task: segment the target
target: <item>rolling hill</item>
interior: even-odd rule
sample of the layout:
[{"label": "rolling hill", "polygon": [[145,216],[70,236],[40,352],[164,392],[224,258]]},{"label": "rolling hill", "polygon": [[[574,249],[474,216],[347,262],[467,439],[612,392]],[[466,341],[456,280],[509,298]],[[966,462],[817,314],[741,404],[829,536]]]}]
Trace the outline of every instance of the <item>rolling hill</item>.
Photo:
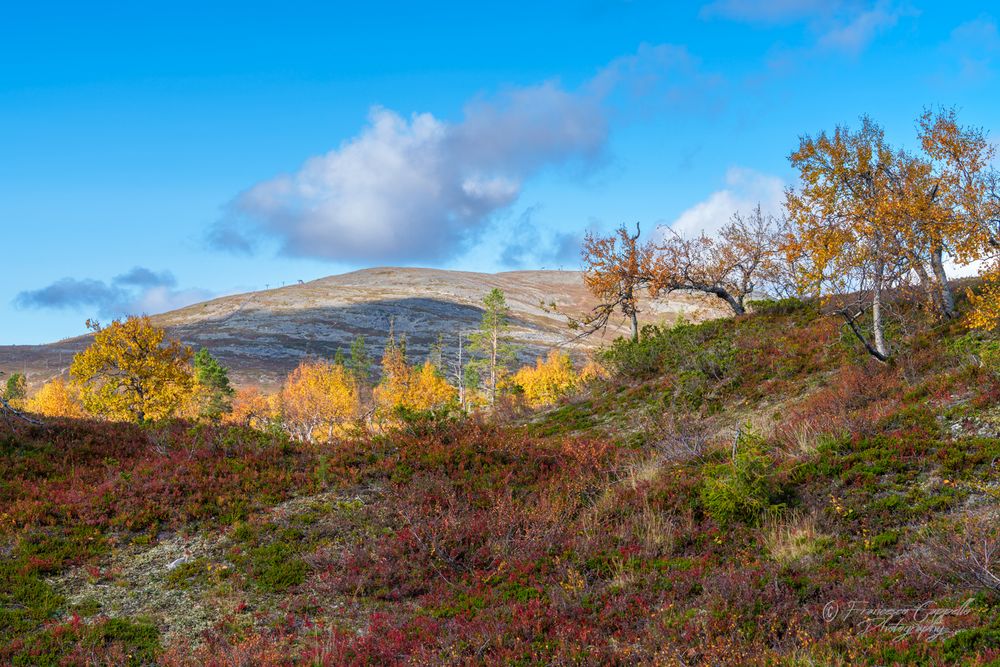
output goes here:
[{"label": "rolling hill", "polygon": [[[522,361],[528,361],[552,347],[561,345],[582,357],[588,349],[625,331],[616,325],[603,335],[575,341],[564,314],[581,314],[596,304],[584,287],[580,271],[521,271],[492,274],[413,268],[372,268],[274,289],[219,298],[155,316],[153,321],[194,347],[206,347],[231,369],[235,382],[275,386],[305,355],[333,356],[340,348],[346,352],[354,336],[364,334],[371,353],[378,358],[391,324],[397,335],[406,336],[410,359],[422,359],[440,335],[444,339],[446,359],[454,361],[459,334],[477,327],[482,312],[479,306],[484,295],[495,286],[503,290],[511,307],[514,330]],[[87,335],[48,344],[28,346],[0,346],[0,372],[25,372],[32,387],[66,372],[74,354],[90,343]],[[648,305],[645,322],[673,321],[682,316],[693,321],[725,314],[716,302],[694,294],[678,294]],[[555,302],[560,313],[542,306]]]}]

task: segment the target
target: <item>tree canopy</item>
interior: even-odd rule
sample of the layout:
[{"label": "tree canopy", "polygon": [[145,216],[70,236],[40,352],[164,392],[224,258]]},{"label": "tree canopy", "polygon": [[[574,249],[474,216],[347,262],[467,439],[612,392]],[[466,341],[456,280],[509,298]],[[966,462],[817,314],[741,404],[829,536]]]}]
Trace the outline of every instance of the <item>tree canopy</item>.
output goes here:
[{"label": "tree canopy", "polygon": [[153,326],[148,317],[131,316],[124,320],[116,320],[106,327],[87,321],[94,333],[94,341],[89,347],[75,356],[70,369],[71,376],[81,389],[82,402],[87,411],[106,418],[140,422],[170,417],[189,395],[194,380],[190,364],[192,354],[190,349],[177,340],[167,340],[165,330]]},{"label": "tree canopy", "polygon": [[286,428],[294,437],[307,442],[330,442],[336,437],[341,427],[359,415],[359,404],[356,383],[344,366],[321,360],[302,361],[287,377],[280,394],[281,415]]}]

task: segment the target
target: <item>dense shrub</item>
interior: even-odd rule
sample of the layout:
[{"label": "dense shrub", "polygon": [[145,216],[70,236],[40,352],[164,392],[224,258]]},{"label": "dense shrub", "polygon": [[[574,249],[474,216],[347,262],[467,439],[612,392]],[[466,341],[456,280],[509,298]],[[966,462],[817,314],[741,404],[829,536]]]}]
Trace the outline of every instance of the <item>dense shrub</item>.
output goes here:
[{"label": "dense shrub", "polygon": [[615,339],[608,348],[602,350],[600,357],[603,365],[615,378],[622,379],[634,378],[638,379],[651,377],[659,372],[662,367],[663,352],[658,344],[659,327],[648,325],[643,327],[638,342],[622,337]]},{"label": "dense shrub", "polygon": [[666,397],[667,407],[692,411],[713,400],[713,390],[728,381],[735,369],[737,351],[730,336],[723,334],[718,322],[693,324],[681,321],[671,327],[644,326],[638,341],[618,338],[602,354],[602,362],[619,382],[633,381],[660,375],[669,380],[671,388]]},{"label": "dense shrub", "polygon": [[49,626],[40,631],[19,637],[6,647],[0,647],[0,659],[10,660],[10,665],[28,667],[55,667],[65,665],[118,665],[140,667],[153,664],[161,650],[159,632],[155,626],[147,622],[116,618],[102,619],[94,623],[85,623],[78,617],[73,617],[69,621]]},{"label": "dense shrub", "polygon": [[740,431],[734,444],[731,460],[724,463],[708,466],[705,471],[705,477],[701,492],[701,499],[707,513],[723,526],[736,521],[754,524],[771,505],[777,494],[777,486],[773,480],[774,460],[767,452],[765,441],[748,429]]},{"label": "dense shrub", "polygon": [[794,297],[789,297],[778,299],[765,299],[753,300],[748,303],[750,309],[754,314],[781,315],[801,314],[808,315],[814,315],[818,314],[818,310],[816,302],[811,300],[805,300]]}]

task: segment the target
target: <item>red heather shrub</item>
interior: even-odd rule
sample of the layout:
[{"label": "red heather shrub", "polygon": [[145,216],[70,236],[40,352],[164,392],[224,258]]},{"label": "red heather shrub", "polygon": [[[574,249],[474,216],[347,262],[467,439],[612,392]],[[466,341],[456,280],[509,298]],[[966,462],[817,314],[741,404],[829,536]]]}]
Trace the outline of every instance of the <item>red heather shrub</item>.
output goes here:
[{"label": "red heather shrub", "polygon": [[802,433],[840,435],[851,433],[854,437],[873,433],[880,422],[898,407],[902,392],[898,377],[892,370],[873,361],[861,366],[844,366],[832,376],[827,385],[809,394],[785,413],[775,416],[778,421],[774,435],[787,446],[794,446]]},{"label": "red heather shrub", "polygon": [[8,508],[2,530],[20,530],[34,526],[83,524],[111,530],[140,531],[161,526],[179,527],[194,521],[228,521],[245,516],[251,506],[272,504],[296,491],[312,488],[314,457],[310,452],[293,448],[284,439],[238,428],[189,428],[178,423],[150,432],[130,424],[55,420],[47,429],[32,429],[0,447],[0,505]]},{"label": "red heather shrub", "polygon": [[196,647],[185,641],[175,642],[158,657],[157,664],[166,667],[282,667],[294,664],[287,638],[271,635],[252,634],[248,636],[228,639],[210,633],[205,636],[205,641]]},{"label": "red heather shrub", "polygon": [[844,356],[844,349],[836,344],[840,336],[840,326],[835,319],[826,317],[812,319],[806,323],[799,323],[788,317],[753,317],[736,320],[734,345],[737,351],[736,380],[740,394],[761,397],[785,391],[793,385],[792,380],[799,380],[823,371],[838,363]]}]

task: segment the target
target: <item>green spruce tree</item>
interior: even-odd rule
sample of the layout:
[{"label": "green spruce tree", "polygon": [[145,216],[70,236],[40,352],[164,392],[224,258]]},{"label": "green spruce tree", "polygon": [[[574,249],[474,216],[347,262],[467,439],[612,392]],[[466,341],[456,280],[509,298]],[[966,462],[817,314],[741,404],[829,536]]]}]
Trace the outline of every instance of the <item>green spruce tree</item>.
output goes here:
[{"label": "green spruce tree", "polygon": [[194,357],[195,378],[198,390],[199,416],[213,422],[217,422],[227,413],[231,410],[231,399],[235,392],[230,383],[227,369],[223,366],[211,355],[207,349],[203,348]]},{"label": "green spruce tree", "polygon": [[348,367],[359,386],[369,386],[371,382],[373,362],[367,348],[364,335],[357,335],[352,342],[350,348],[350,355]]},{"label": "green spruce tree", "polygon": [[500,383],[515,360],[517,349],[510,336],[510,311],[503,292],[498,288],[494,288],[483,300],[483,314],[479,330],[470,335],[470,350],[482,356],[472,362],[472,368],[478,372],[484,384],[484,388],[491,404],[495,404]]},{"label": "green spruce tree", "polygon": [[27,399],[27,387],[25,374],[16,372],[7,377],[3,398],[9,403],[15,404]]}]

